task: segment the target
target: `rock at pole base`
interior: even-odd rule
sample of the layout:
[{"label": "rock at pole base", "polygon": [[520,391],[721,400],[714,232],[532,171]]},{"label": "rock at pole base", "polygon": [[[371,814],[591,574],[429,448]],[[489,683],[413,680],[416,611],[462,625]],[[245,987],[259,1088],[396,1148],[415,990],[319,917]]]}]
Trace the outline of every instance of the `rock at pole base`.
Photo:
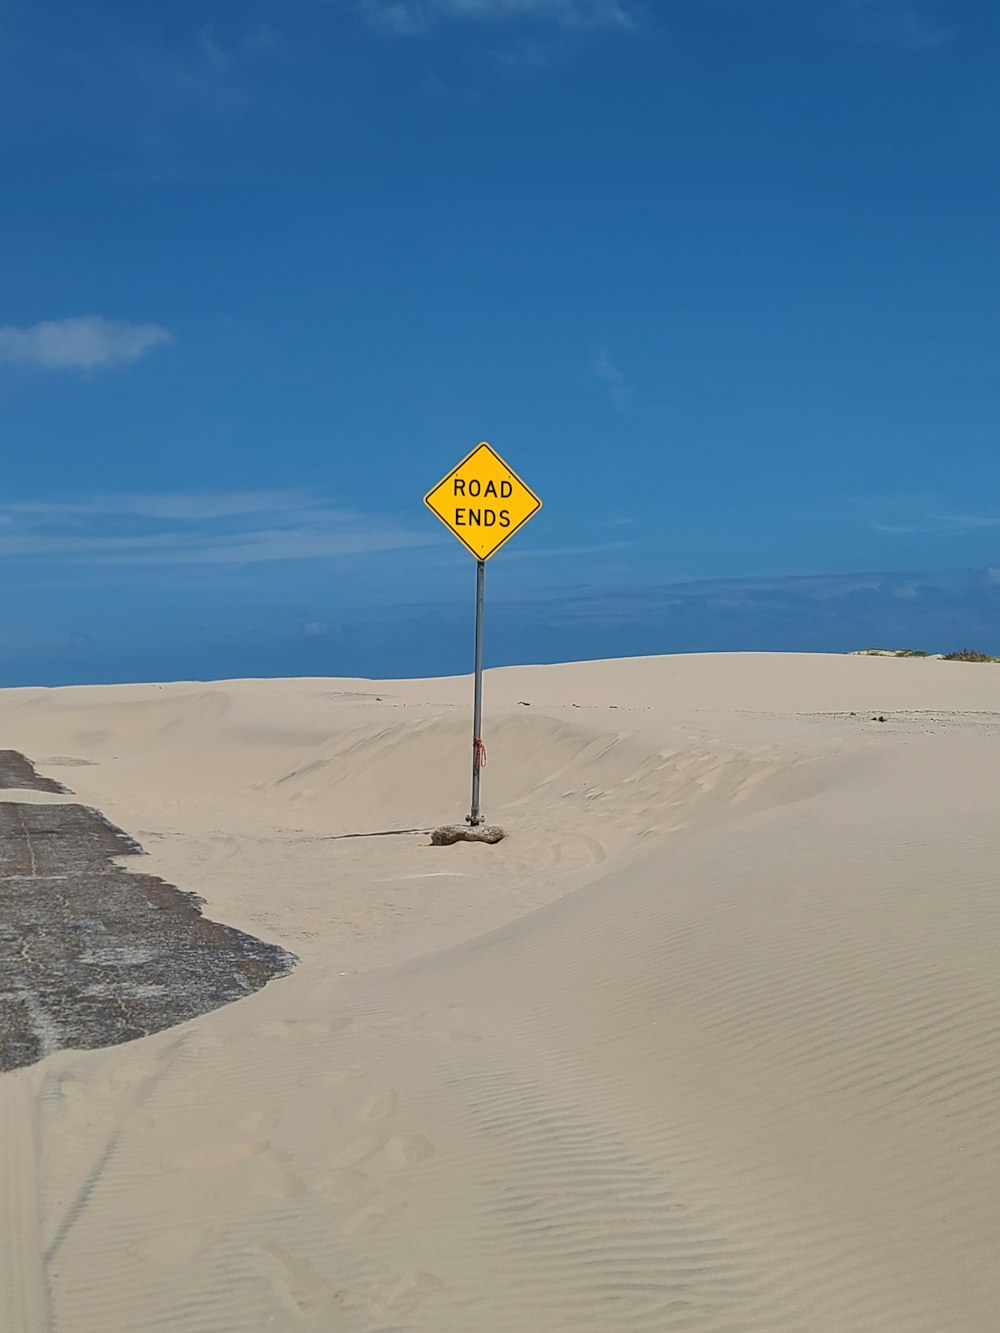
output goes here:
[{"label": "rock at pole base", "polygon": [[466,824],[458,825],[444,825],[434,830],[431,835],[431,844],[437,846],[445,846],[460,842],[472,842],[494,844],[502,840],[507,834],[501,826],[483,824],[476,826]]}]

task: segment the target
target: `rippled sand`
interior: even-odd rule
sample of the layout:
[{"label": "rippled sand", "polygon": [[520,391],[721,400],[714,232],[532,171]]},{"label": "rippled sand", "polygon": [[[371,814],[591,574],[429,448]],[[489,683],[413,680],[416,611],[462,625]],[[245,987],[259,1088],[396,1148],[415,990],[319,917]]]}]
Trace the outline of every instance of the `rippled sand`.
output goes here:
[{"label": "rippled sand", "polygon": [[468,797],[469,681],[273,681],[0,691],[0,746],[20,750],[77,796],[8,790],[3,799],[93,804],[151,852],[136,867],[204,897],[206,914],[297,953],[298,968],[251,997],[141,1041],[89,1053],[62,1051],[0,1082],[0,1328],[18,1333],[250,1333],[259,1330],[378,1333],[660,1333],[665,1330],[904,1333],[1000,1329],[1000,830],[1000,666],[856,657],[719,655],[507,669],[487,675],[485,813],[511,834],[501,845],[432,848],[423,829],[462,818]]}]

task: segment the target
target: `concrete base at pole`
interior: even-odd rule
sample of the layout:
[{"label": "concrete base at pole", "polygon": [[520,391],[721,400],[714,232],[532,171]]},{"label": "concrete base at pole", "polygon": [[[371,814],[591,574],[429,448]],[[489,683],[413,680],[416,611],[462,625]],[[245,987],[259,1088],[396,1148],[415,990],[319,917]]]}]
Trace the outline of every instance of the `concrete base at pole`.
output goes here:
[{"label": "concrete base at pole", "polygon": [[465,825],[448,825],[437,828],[431,833],[431,844],[437,846],[450,845],[459,842],[470,842],[494,844],[506,837],[506,832],[502,827],[483,823],[475,826]]}]

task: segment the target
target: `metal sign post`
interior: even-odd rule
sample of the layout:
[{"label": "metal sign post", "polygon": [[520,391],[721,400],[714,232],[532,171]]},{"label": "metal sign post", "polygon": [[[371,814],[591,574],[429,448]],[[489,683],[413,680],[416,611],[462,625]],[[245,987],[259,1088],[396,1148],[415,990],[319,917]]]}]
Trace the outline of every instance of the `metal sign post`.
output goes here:
[{"label": "metal sign post", "polygon": [[474,829],[483,824],[480,796],[481,769],[486,765],[486,748],[482,739],[483,627],[485,562],[541,508],[541,500],[487,443],[481,442],[425,496],[425,503],[477,560],[477,581],[471,811],[465,822]]},{"label": "metal sign post", "polygon": [[486,761],[486,751],[481,735],[482,726],[483,640],[484,587],[485,581],[485,561],[479,560],[477,564],[477,583],[475,629],[475,672],[473,726],[472,782],[471,812],[466,821],[474,828],[482,822],[480,802],[480,773]]}]

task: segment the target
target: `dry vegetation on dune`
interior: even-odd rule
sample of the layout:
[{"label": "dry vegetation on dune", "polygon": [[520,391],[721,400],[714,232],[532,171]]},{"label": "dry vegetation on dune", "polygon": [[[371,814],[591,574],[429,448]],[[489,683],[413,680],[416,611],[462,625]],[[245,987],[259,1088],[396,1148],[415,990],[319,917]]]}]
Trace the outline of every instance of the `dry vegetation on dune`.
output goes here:
[{"label": "dry vegetation on dune", "polygon": [[967,648],[945,654],[942,660],[982,663],[997,663],[1000,658]]},{"label": "dry vegetation on dune", "polygon": [[905,648],[900,649],[870,648],[850,651],[847,655],[854,656],[931,659],[936,660],[982,663],[1000,663],[999,657],[965,647],[961,649],[943,654],[932,654],[924,650]]},{"label": "dry vegetation on dune", "polygon": [[906,658],[927,658],[931,655],[927,651],[909,648],[896,649],[876,648],[868,648],[860,650],[854,650],[848,655],[859,656],[889,657]]}]

